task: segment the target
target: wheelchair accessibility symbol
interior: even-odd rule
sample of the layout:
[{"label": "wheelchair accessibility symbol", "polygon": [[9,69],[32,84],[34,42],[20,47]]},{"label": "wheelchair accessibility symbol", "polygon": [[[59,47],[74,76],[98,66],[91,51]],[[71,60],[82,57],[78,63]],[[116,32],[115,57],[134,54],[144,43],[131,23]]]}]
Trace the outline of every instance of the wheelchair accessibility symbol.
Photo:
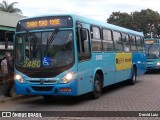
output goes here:
[{"label": "wheelchair accessibility symbol", "polygon": [[43,66],[50,66],[50,57],[44,57],[43,56],[42,61]]}]

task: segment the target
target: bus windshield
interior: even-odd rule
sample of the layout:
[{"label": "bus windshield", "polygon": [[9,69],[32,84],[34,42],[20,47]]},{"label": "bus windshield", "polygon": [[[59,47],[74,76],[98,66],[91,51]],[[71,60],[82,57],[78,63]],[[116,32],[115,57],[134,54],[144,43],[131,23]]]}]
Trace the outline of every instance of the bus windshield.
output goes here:
[{"label": "bus windshield", "polygon": [[51,30],[53,31],[39,32],[32,32],[17,34],[16,37],[16,57],[15,64],[17,67],[26,68],[40,68],[44,67],[47,68],[60,67],[68,65],[72,63],[74,59],[73,48],[73,32],[70,30]]},{"label": "bus windshield", "polygon": [[145,45],[146,49],[146,56],[148,59],[152,59],[159,58],[159,45],[157,44],[147,44]]}]

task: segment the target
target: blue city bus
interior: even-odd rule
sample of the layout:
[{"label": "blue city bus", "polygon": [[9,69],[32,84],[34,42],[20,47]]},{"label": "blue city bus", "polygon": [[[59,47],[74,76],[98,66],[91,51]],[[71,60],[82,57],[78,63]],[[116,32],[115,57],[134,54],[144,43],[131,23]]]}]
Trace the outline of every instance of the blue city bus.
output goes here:
[{"label": "blue city bus", "polygon": [[146,38],[144,42],[145,44],[146,56],[147,70],[149,71],[156,70],[160,70],[160,53],[159,55],[160,51],[160,39],[156,38]]},{"label": "blue city bus", "polygon": [[17,94],[28,95],[41,95],[47,98],[55,96],[78,96],[83,94],[88,93],[94,98],[99,98],[104,87],[110,85],[126,80],[131,84],[135,84],[137,76],[145,73],[146,69],[146,58],[144,48],[144,36],[142,32],[138,32],[106,23],[101,22],[86,18],[76,15],[55,15],[51,16],[44,16],[29,18],[21,19],[17,24],[15,36],[15,89]]}]

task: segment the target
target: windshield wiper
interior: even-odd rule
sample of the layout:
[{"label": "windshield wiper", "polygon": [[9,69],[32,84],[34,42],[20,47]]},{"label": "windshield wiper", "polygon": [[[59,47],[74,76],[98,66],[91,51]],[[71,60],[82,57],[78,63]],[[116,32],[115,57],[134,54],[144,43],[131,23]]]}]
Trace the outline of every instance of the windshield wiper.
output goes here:
[{"label": "windshield wiper", "polygon": [[58,32],[58,29],[55,29],[52,33],[50,37],[48,38],[47,36],[47,43],[45,53],[45,54],[47,58],[48,47],[54,40]]}]

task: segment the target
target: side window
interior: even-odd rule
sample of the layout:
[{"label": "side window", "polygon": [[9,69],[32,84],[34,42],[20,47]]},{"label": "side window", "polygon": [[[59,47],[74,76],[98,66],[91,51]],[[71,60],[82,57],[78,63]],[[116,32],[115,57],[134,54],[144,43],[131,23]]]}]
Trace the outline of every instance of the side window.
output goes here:
[{"label": "side window", "polygon": [[122,40],[125,53],[126,52],[130,52],[130,45],[129,38],[128,34],[122,33]]},{"label": "side window", "polygon": [[135,36],[131,35],[130,34],[130,39],[131,49],[132,51],[136,51],[136,41]]},{"label": "side window", "polygon": [[137,37],[136,35],[136,39],[137,49],[139,51],[143,51],[143,45],[142,38],[141,37]]},{"label": "side window", "polygon": [[90,52],[90,46],[89,37],[89,33],[87,29],[82,29],[81,34],[82,40],[81,38],[82,46],[82,52],[86,52],[84,53]]},{"label": "side window", "polygon": [[114,45],[116,51],[123,51],[121,38],[121,34],[122,33],[118,32],[113,31],[113,35]]},{"label": "side window", "polygon": [[79,61],[86,60],[91,58],[91,51],[90,46],[89,31],[87,29],[81,28],[77,28],[77,41],[78,55],[78,59]]},{"label": "side window", "polygon": [[112,34],[110,30],[104,29],[103,30],[103,39],[102,44],[103,42],[103,47],[104,51],[113,51],[113,45]]},{"label": "side window", "polygon": [[97,27],[93,27],[91,28],[92,30],[92,50],[95,51],[102,51],[102,46],[100,36],[100,29]]}]

